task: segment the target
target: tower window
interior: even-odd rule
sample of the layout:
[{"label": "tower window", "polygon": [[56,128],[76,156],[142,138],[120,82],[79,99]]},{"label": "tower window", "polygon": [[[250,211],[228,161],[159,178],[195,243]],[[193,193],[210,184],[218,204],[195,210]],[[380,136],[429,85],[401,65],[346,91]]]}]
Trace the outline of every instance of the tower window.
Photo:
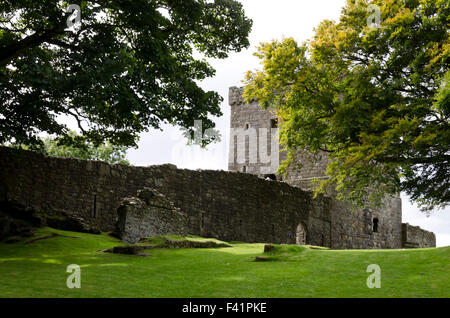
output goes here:
[{"label": "tower window", "polygon": [[247,167],[245,166],[242,167],[242,172],[246,173],[247,171]]},{"label": "tower window", "polygon": [[247,122],[245,125],[245,130],[248,130],[250,126],[249,122],[248,124]]},{"label": "tower window", "polygon": [[276,119],[271,119],[270,124],[271,122],[271,128],[278,128],[278,120]]},{"label": "tower window", "polygon": [[374,218],[373,221],[373,231],[374,233],[378,232],[378,226],[379,222],[378,218]]}]

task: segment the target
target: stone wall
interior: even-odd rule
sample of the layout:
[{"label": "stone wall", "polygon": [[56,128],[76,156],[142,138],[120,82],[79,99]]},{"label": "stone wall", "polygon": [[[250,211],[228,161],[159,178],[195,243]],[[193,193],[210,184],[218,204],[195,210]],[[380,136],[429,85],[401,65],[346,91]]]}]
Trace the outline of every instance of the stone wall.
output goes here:
[{"label": "stone wall", "polygon": [[[231,87],[229,91],[229,103],[231,108],[230,129],[229,162],[228,169],[231,171],[239,171],[253,174],[261,176],[271,174],[276,174],[278,166],[272,167],[268,160],[274,161],[272,156],[277,156],[278,163],[286,159],[286,153],[278,149],[278,138],[276,134],[276,130],[273,126],[273,121],[277,121],[277,116],[269,110],[262,110],[257,101],[254,101],[250,104],[245,104],[242,96],[243,88]],[[239,162],[238,157],[239,151],[245,154],[245,162]],[[255,155],[255,160],[252,160],[251,154]],[[277,148],[271,153],[276,143]]]},{"label": "stone wall", "polygon": [[46,157],[34,152],[0,147],[0,200],[7,200],[16,202],[43,210],[56,211],[81,217],[91,224],[104,231],[112,231],[118,219],[117,211],[123,198],[135,196],[137,191],[146,187],[157,190],[187,215],[188,233],[231,241],[290,243],[295,243],[297,227],[301,223],[307,227],[307,244],[331,246],[331,218],[330,214],[331,200],[324,197],[313,200],[310,193],[284,183],[265,180],[252,175],[238,172],[212,171],[195,171],[177,168],[172,165],[165,165],[145,167],[136,167],[120,165],[111,165],[101,162]]},{"label": "stone wall", "polygon": [[436,238],[434,233],[424,230],[417,226],[412,226],[407,223],[403,223],[402,226],[402,248],[427,248],[436,246]]},{"label": "stone wall", "polygon": [[[379,248],[401,248],[401,223],[402,221],[401,198],[389,197],[384,200],[383,207],[377,210],[356,208],[347,203],[336,200],[334,200],[331,211],[332,221],[332,234],[333,248],[340,249],[356,249]],[[374,223],[377,223],[376,228],[374,228]]]}]

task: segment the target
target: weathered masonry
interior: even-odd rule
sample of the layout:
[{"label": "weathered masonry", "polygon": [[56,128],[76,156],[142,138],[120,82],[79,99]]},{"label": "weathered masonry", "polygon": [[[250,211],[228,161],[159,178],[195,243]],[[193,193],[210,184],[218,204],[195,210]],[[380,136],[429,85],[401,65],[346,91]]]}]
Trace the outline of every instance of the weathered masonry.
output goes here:
[{"label": "weathered masonry", "polygon": [[[428,247],[435,246],[435,237],[433,233],[425,231],[416,226],[413,232],[411,226],[402,225],[401,199],[397,197],[389,197],[385,199],[384,206],[378,210],[368,209],[356,209],[348,204],[336,200],[334,195],[330,193],[330,201],[329,218],[331,223],[330,240],[332,248],[389,248],[412,247]],[[230,142],[229,170],[249,173],[261,177],[282,180],[282,176],[276,175],[277,166],[271,165],[261,159],[266,155],[266,151],[271,152],[273,148],[275,153],[270,153],[270,158],[275,158],[280,162],[286,158],[286,154],[279,150],[279,146],[274,144],[272,130],[278,126],[277,116],[268,110],[263,110],[256,100],[247,105],[242,98],[243,88],[231,87],[229,91],[229,102],[231,109],[230,127],[232,132]],[[293,186],[306,190],[312,190],[312,180],[326,177],[325,171],[329,161],[326,153],[320,154],[320,160],[313,160],[310,154],[299,151],[295,160],[302,166],[295,165],[288,172],[283,181]],[[238,153],[245,154],[238,160]],[[261,145],[263,140],[267,140],[266,145]],[[309,227],[303,230],[308,233]]]},{"label": "weathered masonry", "polygon": [[[0,147],[0,201],[9,200],[42,210],[62,212],[80,217],[104,231],[112,231],[118,218],[118,210],[123,198],[136,196],[137,192],[146,187],[153,189],[162,194],[187,216],[187,232],[191,234],[228,240],[255,242],[296,243],[297,227],[308,228],[306,240],[310,244],[330,246],[330,200],[326,198],[313,200],[310,193],[283,183],[267,181],[252,175],[237,172],[215,171],[196,171],[180,169],[170,165],[143,167],[133,167],[121,165],[111,165],[101,162],[47,157],[37,153]],[[179,222],[174,217],[173,222]]]},{"label": "weathered masonry", "polygon": [[[80,217],[89,223],[105,231],[113,230],[118,218],[118,209],[124,198],[136,196],[138,191],[147,187],[163,194],[164,198],[158,200],[159,210],[136,218],[127,224],[137,228],[149,224],[175,234],[191,234],[228,240],[320,245],[335,248],[368,248],[372,247],[391,248],[401,247],[401,236],[397,237],[393,223],[401,226],[399,217],[390,223],[383,220],[389,215],[380,216],[377,232],[367,226],[373,214],[365,210],[362,219],[347,211],[327,196],[312,200],[311,193],[284,183],[265,180],[249,174],[220,171],[197,171],[178,169],[171,165],[144,167],[132,167],[120,165],[110,165],[100,162],[46,157],[37,153],[0,147],[0,201],[16,202],[45,211],[55,211]],[[357,237],[351,232],[356,227],[364,227],[365,236]],[[173,215],[172,203],[180,213]],[[146,228],[145,233],[159,233]],[[393,206],[391,211],[398,211],[399,206]]]}]

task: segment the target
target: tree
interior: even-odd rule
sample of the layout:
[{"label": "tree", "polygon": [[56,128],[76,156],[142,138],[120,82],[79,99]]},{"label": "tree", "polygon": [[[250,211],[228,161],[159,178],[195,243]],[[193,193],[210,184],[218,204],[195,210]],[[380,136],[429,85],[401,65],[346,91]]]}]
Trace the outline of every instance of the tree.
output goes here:
[{"label": "tree", "polygon": [[[130,164],[126,157],[127,146],[113,145],[108,142],[96,146],[91,143],[86,143],[82,146],[77,147],[59,143],[59,140],[54,138],[47,137],[43,139],[43,148],[40,150],[45,154],[49,156],[64,158],[74,158],[86,160],[95,160],[104,161],[113,164],[123,164],[128,165]],[[69,131],[67,136],[74,138],[78,135],[73,131]]]},{"label": "tree", "polygon": [[[248,38],[252,22],[245,16],[241,4],[234,0],[186,0],[182,1],[164,0],[114,0],[70,1],[80,6],[81,24],[68,28],[78,11],[68,12],[69,3],[63,1],[43,0],[39,1],[17,0],[0,0],[0,143],[11,142],[22,144],[36,145],[40,143],[39,133],[43,132],[60,137],[60,142],[82,144],[87,141],[99,144],[108,141],[115,145],[136,146],[138,134],[152,127],[158,129],[162,123],[168,123],[192,130],[194,120],[203,120],[203,130],[215,126],[209,116],[219,116],[221,97],[215,92],[202,90],[196,82],[214,75],[215,71],[204,59],[194,57],[198,52],[212,58],[226,58],[231,51],[239,51],[249,45]],[[82,134],[78,138],[70,138],[68,129],[60,119],[62,115],[74,118]]]},{"label": "tree", "polygon": [[[359,205],[378,204],[386,194],[397,194],[403,190],[425,210],[447,206],[450,201],[450,83],[449,60],[450,53],[449,32],[450,10],[448,0],[411,0],[347,1],[339,22],[323,21],[317,28],[313,39],[299,46],[292,38],[262,44],[256,54],[263,62],[262,70],[248,73],[245,94],[247,101],[257,97],[264,108],[274,108],[282,122],[280,141],[288,151],[288,160],[281,168],[285,173],[299,148],[315,153],[326,152],[332,160],[327,169],[328,179],[318,183],[316,194],[334,186],[340,199],[351,201]],[[368,4],[378,5],[381,12],[381,23],[379,27],[367,26]]]}]

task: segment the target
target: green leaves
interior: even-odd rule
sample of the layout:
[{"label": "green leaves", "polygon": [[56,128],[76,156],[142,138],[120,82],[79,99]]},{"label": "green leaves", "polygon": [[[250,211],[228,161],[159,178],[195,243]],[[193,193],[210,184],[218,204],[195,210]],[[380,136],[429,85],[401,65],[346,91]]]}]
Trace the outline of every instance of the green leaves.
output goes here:
[{"label": "green leaves", "polygon": [[299,46],[291,39],[261,45],[257,54],[262,60],[263,70],[248,74],[245,92],[245,99],[259,98],[263,107],[275,109],[282,122],[280,140],[290,153],[288,161],[280,169],[288,172],[298,149],[306,149],[315,154],[326,152],[332,160],[327,171],[329,178],[318,183],[317,192],[322,192],[332,186],[338,190],[340,198],[350,200],[360,205],[380,204],[386,194],[396,195],[403,190],[421,204],[424,210],[445,206],[450,202],[450,178],[449,67],[449,21],[450,11],[448,2],[426,0],[412,1],[390,0],[370,2],[381,7],[381,27],[369,29],[366,24],[366,7],[369,1],[359,1],[356,6],[351,0],[344,10],[339,22],[324,21],[317,27],[315,37],[306,44]]},{"label": "green leaves", "polygon": [[214,69],[204,60],[194,58],[193,47],[210,57],[225,58],[231,51],[239,51],[249,45],[248,38],[252,22],[245,16],[241,4],[233,0],[218,0],[212,3],[201,0],[171,1],[133,0],[109,1],[81,1],[81,29],[75,32],[66,29],[68,3],[51,1],[30,1],[20,0],[2,2],[0,8],[0,144],[5,141],[30,144],[39,143],[37,135],[41,132],[59,136],[67,136],[69,130],[57,119],[61,116],[70,116],[76,121],[83,136],[96,145],[109,141],[115,145],[135,146],[139,134],[151,128],[160,128],[162,123],[170,123],[189,130],[195,120],[202,120],[204,129],[212,128],[214,124],[210,117],[221,115],[220,106],[222,99],[216,92],[207,92],[200,88],[195,82],[214,75]]}]

